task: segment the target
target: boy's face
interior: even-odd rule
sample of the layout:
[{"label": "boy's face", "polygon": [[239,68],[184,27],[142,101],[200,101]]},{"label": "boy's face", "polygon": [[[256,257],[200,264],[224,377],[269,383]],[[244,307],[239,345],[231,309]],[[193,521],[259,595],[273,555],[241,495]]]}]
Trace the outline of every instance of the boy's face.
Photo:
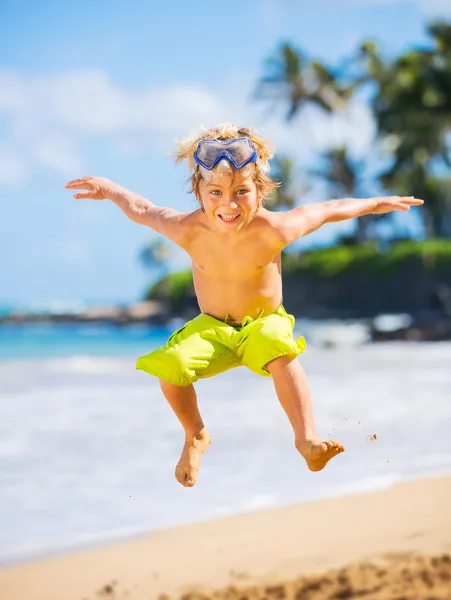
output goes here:
[{"label": "boy's face", "polygon": [[251,176],[243,178],[238,171],[233,169],[233,175],[219,175],[212,173],[211,181],[201,180],[199,190],[203,207],[207,217],[221,232],[228,233],[236,232],[249,222],[255,214],[259,206],[259,202],[256,184]]}]

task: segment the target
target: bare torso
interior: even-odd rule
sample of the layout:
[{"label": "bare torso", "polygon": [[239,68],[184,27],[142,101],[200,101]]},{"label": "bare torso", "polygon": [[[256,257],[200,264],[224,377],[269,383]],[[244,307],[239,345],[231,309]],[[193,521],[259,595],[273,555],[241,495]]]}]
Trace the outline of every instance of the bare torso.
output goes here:
[{"label": "bare torso", "polygon": [[193,276],[196,293],[201,311],[218,319],[239,324],[246,315],[255,318],[263,311],[265,315],[272,313],[282,303],[281,249],[280,238],[271,223],[271,213],[265,211],[258,215],[244,228],[235,235],[223,235],[212,229],[200,210],[188,216],[185,225],[189,227],[189,236],[183,246],[192,259]]}]

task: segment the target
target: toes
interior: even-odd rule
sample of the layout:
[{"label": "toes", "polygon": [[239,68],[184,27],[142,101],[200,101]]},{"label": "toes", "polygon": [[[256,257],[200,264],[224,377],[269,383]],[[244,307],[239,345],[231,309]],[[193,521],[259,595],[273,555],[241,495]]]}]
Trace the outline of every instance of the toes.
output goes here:
[{"label": "toes", "polygon": [[185,487],[192,487],[195,485],[196,481],[196,475],[187,471],[183,469],[176,468],[175,475],[177,481]]},{"label": "toes", "polygon": [[183,485],[186,487],[191,487],[195,485],[196,481],[196,477],[192,473],[186,472],[185,475]]},{"label": "toes", "polygon": [[311,451],[310,456],[305,457],[308,467],[312,471],[319,471],[323,469],[331,459],[340,453],[344,452],[345,450],[344,446],[338,442],[329,440],[321,443],[316,446],[316,450]]},{"label": "toes", "polygon": [[345,449],[343,445],[338,442],[329,440],[330,441],[325,442],[325,446],[326,445],[328,450],[336,453],[340,453],[345,451]]}]

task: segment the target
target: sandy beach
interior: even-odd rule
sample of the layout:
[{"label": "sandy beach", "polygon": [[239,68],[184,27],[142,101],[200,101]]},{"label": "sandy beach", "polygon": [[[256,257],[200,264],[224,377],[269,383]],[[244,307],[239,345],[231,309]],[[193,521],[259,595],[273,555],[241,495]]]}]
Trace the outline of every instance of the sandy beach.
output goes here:
[{"label": "sandy beach", "polygon": [[164,594],[176,598],[190,592],[191,597],[244,598],[278,598],[319,599],[364,597],[368,599],[450,599],[451,593],[451,477],[439,477],[403,483],[386,490],[262,511],[162,531],[133,540],[0,568],[0,599],[5,600],[93,600],[97,598],[128,598],[132,600],[150,600]]}]

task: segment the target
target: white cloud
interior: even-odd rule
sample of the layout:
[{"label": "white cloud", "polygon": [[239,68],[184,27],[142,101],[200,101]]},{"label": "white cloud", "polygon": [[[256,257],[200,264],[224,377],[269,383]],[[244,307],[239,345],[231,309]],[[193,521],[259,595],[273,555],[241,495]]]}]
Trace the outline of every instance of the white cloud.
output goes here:
[{"label": "white cloud", "polygon": [[367,3],[365,4],[410,4],[417,5],[421,11],[428,15],[438,16],[451,15],[451,0],[344,0],[348,3],[359,4]]},{"label": "white cloud", "polygon": [[96,70],[77,70],[58,75],[27,78],[12,72],[0,72],[0,110],[12,119],[23,121],[30,126],[38,124],[42,126],[59,126],[69,131],[89,135],[122,134],[137,132],[145,134],[157,132],[171,133],[188,124],[216,114],[224,107],[221,102],[212,92],[195,85],[181,85],[138,91],[125,90],[112,82],[104,72]]},{"label": "white cloud", "polygon": [[291,122],[286,122],[280,112],[268,119],[258,118],[254,115],[250,115],[247,121],[257,127],[265,138],[269,138],[279,151],[290,155],[302,164],[312,164],[318,154],[336,146],[347,146],[352,153],[357,156],[363,156],[370,152],[375,134],[375,124],[368,106],[363,100],[355,98],[344,110],[330,115],[318,108],[306,107]]},{"label": "white cloud", "polygon": [[444,15],[451,15],[451,4],[450,0],[415,0],[420,7],[422,11],[429,15],[439,16]]},{"label": "white cloud", "polygon": [[[316,0],[316,6],[322,5],[335,5],[338,3],[342,6],[347,4],[352,5],[402,4],[404,5],[417,6],[426,16],[433,17],[447,16],[451,15],[451,0],[339,0]],[[258,5],[258,9],[257,14],[262,26],[269,29],[279,29],[287,15],[291,14],[292,8],[290,1],[286,0],[262,0]]]},{"label": "white cloud", "polygon": [[76,70],[62,74],[28,77],[12,71],[0,71],[0,117],[4,117],[7,128],[6,146],[15,150],[0,168],[0,186],[17,185],[25,175],[44,169],[66,176],[75,171],[83,171],[83,153],[91,140],[107,141],[121,155],[142,151],[167,149],[174,138],[224,120],[229,120],[261,128],[283,151],[292,153],[298,160],[307,160],[316,151],[338,144],[347,143],[357,151],[368,148],[372,134],[372,125],[368,111],[363,104],[354,103],[344,112],[330,117],[318,111],[307,110],[291,123],[283,123],[283,114],[273,115],[268,120],[264,115],[263,106],[249,102],[250,92],[256,80],[256,74],[238,74],[222,80],[221,88],[213,91],[195,84],[184,84],[141,90],[127,90],[113,82],[104,72],[97,70]]},{"label": "white cloud", "polygon": [[326,150],[338,146],[347,146],[351,151],[357,155],[364,155],[370,148],[376,133],[376,127],[369,107],[361,100],[354,100],[342,112],[338,112],[330,116],[318,111],[315,117],[310,120],[307,125],[312,137],[313,146],[320,151]]},{"label": "white cloud", "polygon": [[35,140],[30,150],[30,156],[35,160],[37,165],[49,168],[63,175],[68,176],[75,171],[83,172],[83,162],[79,154],[75,145],[71,142],[69,138],[60,133],[52,132],[48,132],[44,137],[44,135]]},{"label": "white cloud", "polygon": [[[153,147],[164,138],[176,136],[194,124],[215,121],[226,109],[221,99],[210,91],[193,84],[180,85],[136,91],[124,89],[114,83],[104,72],[96,70],[76,70],[58,75],[26,77],[14,71],[2,70],[0,74],[0,117],[5,120],[7,132],[4,144],[8,147],[19,147],[23,171],[31,171],[44,167],[64,176],[82,166],[83,145],[92,138],[105,139],[118,146],[129,150]],[[18,181],[18,162],[13,170],[0,167],[0,185],[15,185]],[[10,176],[5,175],[4,170],[12,172]]]}]

